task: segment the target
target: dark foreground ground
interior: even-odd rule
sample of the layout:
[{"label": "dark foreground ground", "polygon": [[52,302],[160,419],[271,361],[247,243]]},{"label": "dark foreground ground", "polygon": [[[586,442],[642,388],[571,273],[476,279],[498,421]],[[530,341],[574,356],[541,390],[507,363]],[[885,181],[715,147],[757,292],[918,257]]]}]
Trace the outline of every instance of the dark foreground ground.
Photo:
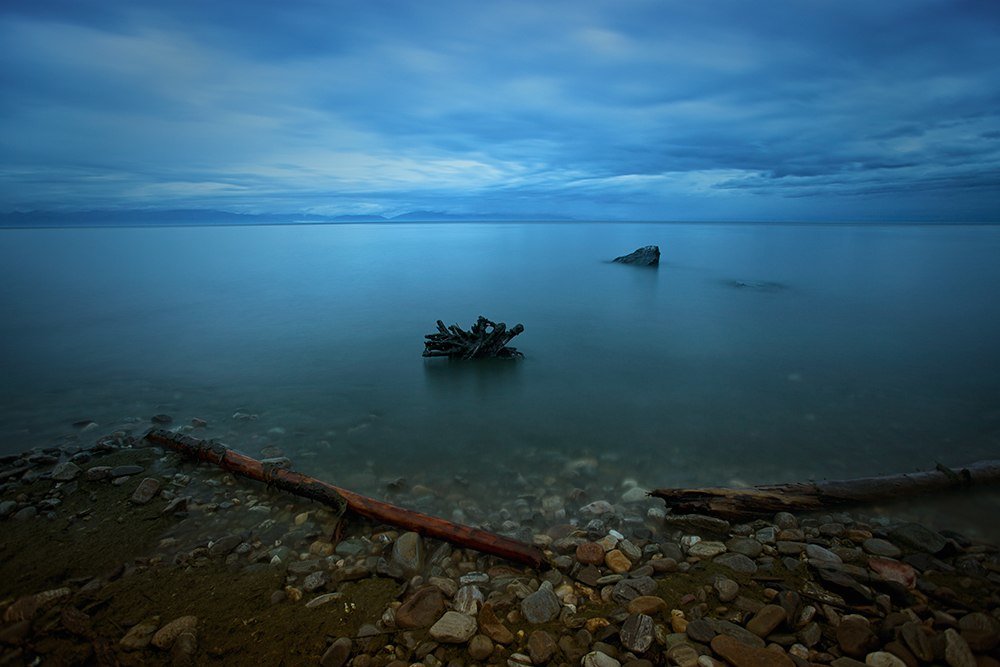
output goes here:
[{"label": "dark foreground ground", "polygon": [[[788,516],[739,525],[699,516],[669,516],[636,487],[610,489],[586,482],[499,489],[490,503],[469,501],[461,481],[436,489],[401,479],[385,480],[386,497],[404,506],[451,508],[451,516],[540,545],[550,555],[551,569],[535,571],[349,516],[340,543],[331,543],[338,519],[322,507],[208,467],[196,467],[120,433],[82,447],[77,445],[6,457],[0,466],[0,664],[103,665],[454,665],[679,665],[683,667],[833,665],[1000,667],[1000,555],[994,546],[973,542],[956,533],[859,514]],[[564,472],[581,473],[586,461]]]}]

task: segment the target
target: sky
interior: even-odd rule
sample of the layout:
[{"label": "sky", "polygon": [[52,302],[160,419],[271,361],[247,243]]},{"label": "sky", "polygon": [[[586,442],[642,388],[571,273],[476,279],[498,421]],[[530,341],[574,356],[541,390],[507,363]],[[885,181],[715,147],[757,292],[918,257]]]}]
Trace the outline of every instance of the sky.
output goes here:
[{"label": "sky", "polygon": [[411,211],[620,220],[881,220],[1000,221],[1000,4],[992,1],[934,0],[609,0],[360,2],[227,0],[5,0],[0,6],[0,211],[201,208],[253,213],[373,214],[390,216]]}]

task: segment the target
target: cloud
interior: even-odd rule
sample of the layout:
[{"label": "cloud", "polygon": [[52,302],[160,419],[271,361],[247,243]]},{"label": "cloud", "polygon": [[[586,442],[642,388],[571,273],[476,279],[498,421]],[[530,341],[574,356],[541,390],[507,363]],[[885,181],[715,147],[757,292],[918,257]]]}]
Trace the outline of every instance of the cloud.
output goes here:
[{"label": "cloud", "polygon": [[89,13],[77,3],[8,3],[0,13],[3,97],[0,101],[0,209],[189,206],[255,211],[399,212],[411,206],[465,212],[531,211],[582,217],[654,218],[691,212],[724,217],[837,217],[855,215],[876,199],[880,210],[913,216],[912,201],[921,201],[920,215],[950,219],[960,197],[964,214],[991,220],[999,217],[1000,107],[1000,14],[983,4],[929,0],[800,3],[686,2],[421,3],[155,3],[118,0]]}]

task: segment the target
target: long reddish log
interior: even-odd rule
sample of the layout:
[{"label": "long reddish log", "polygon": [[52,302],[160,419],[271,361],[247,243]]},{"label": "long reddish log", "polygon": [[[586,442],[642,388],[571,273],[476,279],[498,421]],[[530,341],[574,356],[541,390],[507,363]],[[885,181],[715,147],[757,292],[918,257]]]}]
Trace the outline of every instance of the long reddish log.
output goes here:
[{"label": "long reddish log", "polygon": [[663,499],[668,507],[682,513],[706,514],[736,520],[772,515],[778,511],[803,512],[823,510],[833,506],[887,501],[902,496],[959,489],[971,486],[1000,483],[1000,459],[975,462],[960,469],[949,469],[940,465],[933,471],[853,479],[754,486],[749,488],[714,487],[687,489],[674,488],[652,490],[649,495]]},{"label": "long reddish log", "polygon": [[331,506],[340,511],[346,508],[360,515],[378,522],[389,524],[434,538],[445,540],[464,548],[468,548],[539,568],[546,566],[547,561],[542,551],[534,546],[480,529],[454,523],[446,520],[396,506],[335,486],[306,475],[261,462],[220,444],[160,429],[151,429],[143,436],[147,441],[170,449],[190,458],[216,465],[228,471]]}]

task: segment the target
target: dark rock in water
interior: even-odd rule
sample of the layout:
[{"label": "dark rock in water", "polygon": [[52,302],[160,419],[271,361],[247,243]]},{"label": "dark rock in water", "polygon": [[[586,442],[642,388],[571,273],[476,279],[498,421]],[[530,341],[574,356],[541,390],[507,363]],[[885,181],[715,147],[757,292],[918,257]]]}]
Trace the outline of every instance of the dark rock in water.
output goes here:
[{"label": "dark rock in water", "polygon": [[188,509],[188,504],[191,499],[191,496],[182,496],[171,499],[161,513],[165,515],[177,513],[186,513]]},{"label": "dark rock in water", "polygon": [[165,414],[158,414],[151,417],[150,421],[157,424],[167,424],[171,423],[174,419],[170,416]]},{"label": "dark rock in water", "polygon": [[754,560],[745,555],[738,553],[723,553],[712,560],[717,564],[725,566],[737,572],[748,574],[754,574],[758,570],[757,565]]},{"label": "dark rock in water", "polygon": [[889,534],[890,539],[896,544],[915,551],[936,554],[943,550],[947,545],[945,538],[931,529],[916,523],[904,523],[892,529]]},{"label": "dark rock in water", "polygon": [[215,557],[223,557],[227,555],[232,551],[243,541],[241,535],[232,534],[223,537],[213,542],[209,549],[209,555]]},{"label": "dark rock in water", "polygon": [[145,469],[144,467],[137,465],[120,465],[110,469],[110,477],[115,478],[142,473]]},{"label": "dark rock in water", "polygon": [[671,514],[664,517],[664,522],[668,525],[688,531],[702,531],[723,534],[728,532],[730,528],[730,523],[725,520],[710,516],[697,514],[675,515]]},{"label": "dark rock in water", "polygon": [[83,470],[72,462],[64,462],[56,465],[51,472],[51,479],[58,481],[71,481],[80,475]]},{"label": "dark rock in water", "polygon": [[393,546],[391,560],[392,564],[396,566],[408,577],[423,571],[426,555],[423,541],[419,534],[412,532],[402,533]]},{"label": "dark rock in water", "polygon": [[514,636],[511,632],[499,619],[494,612],[491,604],[486,602],[481,609],[478,618],[479,627],[484,634],[493,640],[501,644],[509,644],[514,640]]},{"label": "dark rock in water", "polygon": [[477,624],[474,618],[455,611],[447,611],[429,630],[430,636],[437,641],[447,643],[464,643],[468,641],[476,634]]},{"label": "dark rock in water", "polygon": [[330,576],[328,572],[324,571],[317,571],[311,573],[305,577],[302,585],[302,589],[308,592],[314,592],[322,589],[326,587],[330,580]]},{"label": "dark rock in water", "polygon": [[161,486],[159,480],[147,477],[143,479],[135,490],[131,498],[132,503],[141,505],[150,502],[159,492]]},{"label": "dark rock in water", "polygon": [[112,468],[108,466],[93,466],[84,471],[83,478],[88,481],[98,481],[106,478],[111,475]]},{"label": "dark rock in water", "polygon": [[761,292],[779,292],[788,289],[787,285],[778,282],[770,281],[754,281],[728,280],[723,283],[732,288]]},{"label": "dark rock in water", "polygon": [[620,604],[625,604],[636,597],[653,594],[657,587],[655,580],[648,576],[643,576],[634,578],[622,580],[616,583],[613,589],[612,594],[613,599]]},{"label": "dark rock in water", "polygon": [[536,624],[546,623],[557,617],[561,609],[561,605],[554,593],[551,582],[545,581],[537,591],[524,598],[521,606],[522,614],[529,623]]},{"label": "dark rock in water", "polygon": [[613,262],[645,266],[658,266],[660,257],[660,251],[657,245],[649,245],[638,249],[627,255],[616,257]]},{"label": "dark rock in water", "polygon": [[446,610],[446,603],[442,592],[434,586],[426,586],[419,589],[396,610],[395,619],[397,627],[408,629],[431,626]]}]

